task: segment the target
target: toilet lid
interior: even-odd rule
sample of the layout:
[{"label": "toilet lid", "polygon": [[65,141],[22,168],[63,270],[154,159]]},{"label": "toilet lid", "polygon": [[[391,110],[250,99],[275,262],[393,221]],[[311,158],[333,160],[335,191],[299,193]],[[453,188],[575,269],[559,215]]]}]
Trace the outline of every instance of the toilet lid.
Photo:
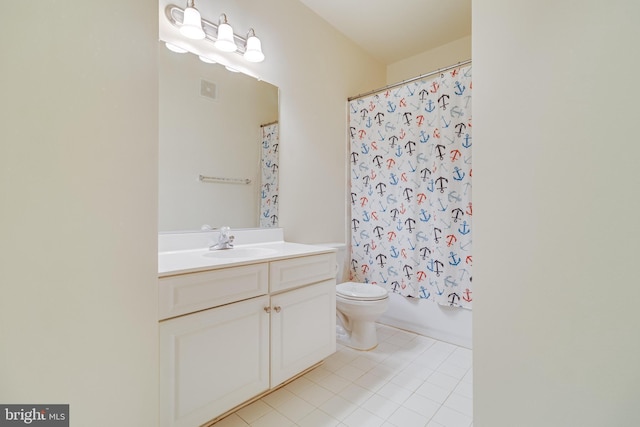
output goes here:
[{"label": "toilet lid", "polygon": [[387,298],[388,294],[387,290],[380,286],[372,284],[352,282],[347,282],[336,285],[336,294],[344,298],[355,300],[379,300]]}]

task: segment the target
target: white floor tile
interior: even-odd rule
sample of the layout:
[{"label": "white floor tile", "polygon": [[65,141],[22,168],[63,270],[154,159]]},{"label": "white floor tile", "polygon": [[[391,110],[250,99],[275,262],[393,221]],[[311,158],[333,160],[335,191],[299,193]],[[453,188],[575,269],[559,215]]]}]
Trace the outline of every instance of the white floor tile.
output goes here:
[{"label": "white floor tile", "polygon": [[358,408],[346,418],[342,423],[350,427],[379,427],[386,421],[374,414],[362,408]]},{"label": "white floor tile", "polygon": [[470,367],[461,367],[455,364],[456,363],[451,363],[449,359],[448,359],[439,366],[437,370],[442,373],[446,374],[459,380],[463,378],[466,374]]},{"label": "white floor tile", "polygon": [[338,394],[356,405],[359,406],[373,395],[374,393],[371,391],[354,383],[343,390]]},{"label": "white floor tile", "polygon": [[473,416],[473,408],[472,399],[463,396],[459,394],[453,393],[444,403],[445,407],[452,409],[465,415],[472,419]]},{"label": "white floor tile", "polygon": [[441,424],[447,427],[469,427],[472,422],[472,418],[467,416],[452,409],[442,406],[434,416],[431,420]]},{"label": "white floor tile", "polygon": [[372,392],[378,391],[382,386],[388,382],[385,378],[379,376],[368,372],[354,381],[354,384],[359,386]]},{"label": "white floor tile", "polygon": [[304,400],[316,407],[320,406],[320,405],[328,400],[336,394],[317,384],[314,384],[299,391],[297,395]]},{"label": "white floor tile", "polygon": [[301,427],[334,427],[338,425],[340,421],[332,417],[318,408],[305,417],[298,421],[297,425]]},{"label": "white floor tile", "polygon": [[373,367],[377,366],[378,362],[375,361],[370,358],[362,356],[359,356],[350,362],[349,361],[349,366],[353,366],[362,370],[366,372],[373,368]]},{"label": "white floor tile", "polygon": [[[325,365],[324,364],[308,372],[304,375],[304,377],[312,381],[316,382],[320,379],[327,376],[333,372],[335,371],[327,369]],[[339,368],[337,369],[341,369],[343,368]]]},{"label": "white floor tile", "polygon": [[462,379],[462,382],[472,385],[473,383],[473,368],[471,368],[465,375]]},{"label": "white floor tile", "polygon": [[400,369],[394,369],[385,363],[380,363],[368,371],[367,373],[377,376],[381,378],[386,382],[390,381],[390,379],[394,377]]},{"label": "white floor tile", "polygon": [[272,411],[249,425],[252,427],[290,427],[295,426],[295,423],[283,415],[276,411]]},{"label": "white floor tile", "polygon": [[320,409],[328,414],[333,417],[341,421],[343,420],[354,411],[357,407],[354,403],[340,396],[336,395],[321,405]]},{"label": "white floor tile", "polygon": [[303,376],[303,377],[298,378],[290,383],[284,386],[285,389],[293,393],[293,394],[297,394],[298,393],[305,388],[309,387],[311,385],[315,384],[314,382],[308,379]]},{"label": "white floor tile", "polygon": [[250,425],[244,421],[244,420],[234,413],[215,423],[215,427],[247,427]]},{"label": "white floor tile", "polygon": [[423,382],[435,372],[434,370],[427,367],[423,364],[419,363],[415,360],[403,369],[402,374],[406,374],[410,375],[418,380],[421,380],[421,384]]},{"label": "white floor tile", "polygon": [[386,419],[397,410],[400,406],[399,404],[388,399],[383,396],[375,394],[366,401],[360,406],[383,419]]},{"label": "white floor tile", "polygon": [[366,373],[366,370],[362,369],[351,364],[349,364],[335,371],[335,374],[350,381],[354,381],[361,376]]},{"label": "white floor tile", "polygon": [[434,414],[438,411],[441,406],[440,404],[436,402],[418,394],[414,394],[408,398],[402,405],[403,406],[426,417],[428,419],[432,418]]},{"label": "white floor tile", "polygon": [[381,387],[377,392],[377,394],[401,405],[413,392],[396,384],[390,382]]},{"label": "white floor tile", "polygon": [[426,382],[417,389],[415,393],[419,394],[432,400],[442,405],[452,391],[442,387],[428,382]]},{"label": "white floor tile", "polygon": [[402,371],[390,379],[390,383],[396,384],[404,388],[413,392],[420,386],[423,384],[424,380],[417,377],[413,372]]},{"label": "white floor tile", "polygon": [[279,407],[277,411],[284,415],[290,420],[297,421],[303,418],[309,414],[317,408],[296,395],[295,396],[288,400]]},{"label": "white floor tile", "polygon": [[387,421],[397,426],[402,427],[423,427],[427,423],[429,419],[423,415],[417,413],[405,407],[401,407],[389,417]]},{"label": "white floor tile", "polygon": [[250,424],[266,414],[274,410],[273,408],[262,401],[258,400],[240,409],[235,413],[239,416],[245,421]]},{"label": "white floor tile", "polygon": [[451,392],[455,389],[459,382],[459,379],[452,377],[447,374],[443,373],[439,370],[432,374],[426,381],[429,383],[434,384],[443,388]]},{"label": "white floor tile", "polygon": [[317,384],[323,387],[332,392],[337,394],[351,384],[352,382],[336,374],[331,374],[318,380]]},{"label": "white floor tile", "polygon": [[283,387],[216,423],[215,427],[421,427],[471,427],[473,423],[473,375],[471,350],[383,325],[377,325],[379,345],[371,351],[360,351],[338,344],[336,353],[327,358],[322,365]]},{"label": "white floor tile", "polygon": [[261,400],[270,406],[276,409],[289,399],[296,395],[291,392],[285,388],[281,388],[265,396]]},{"label": "white floor tile", "polygon": [[467,383],[463,381],[461,381],[454,390],[454,394],[458,394],[468,398],[471,399],[473,398],[473,389],[472,384]]}]

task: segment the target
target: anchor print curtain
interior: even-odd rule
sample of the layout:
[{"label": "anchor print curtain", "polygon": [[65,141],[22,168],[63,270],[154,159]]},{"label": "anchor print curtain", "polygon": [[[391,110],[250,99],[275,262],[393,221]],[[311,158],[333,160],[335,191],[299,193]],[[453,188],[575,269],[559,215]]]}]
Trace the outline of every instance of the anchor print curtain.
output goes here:
[{"label": "anchor print curtain", "polygon": [[443,305],[472,308],[472,167],[471,66],[448,70],[434,78],[410,82],[403,86],[350,102],[351,178],[351,280],[382,285],[391,291],[409,297],[428,299]]},{"label": "anchor print curtain", "polygon": [[278,171],[279,127],[278,123],[271,124],[262,126],[261,157],[261,175],[260,212],[259,227],[265,228],[278,227],[278,196],[279,198]]}]

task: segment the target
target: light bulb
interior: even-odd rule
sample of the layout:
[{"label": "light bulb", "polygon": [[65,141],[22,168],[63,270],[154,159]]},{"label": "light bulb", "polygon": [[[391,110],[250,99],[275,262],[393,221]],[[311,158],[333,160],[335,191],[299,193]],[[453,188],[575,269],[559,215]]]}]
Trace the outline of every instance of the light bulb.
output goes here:
[{"label": "light bulb", "polygon": [[171,51],[177,53],[185,53],[189,51],[187,50],[174,44],[167,42],[166,41],[165,46]]},{"label": "light bulb", "polygon": [[231,26],[227,23],[226,15],[222,14],[220,18],[218,27],[217,32],[217,38],[214,44],[216,48],[217,48],[225,52],[233,52],[237,50],[237,46],[235,43],[233,30]]},{"label": "light bulb", "polygon": [[247,38],[246,46],[246,50],[244,56],[247,61],[254,62],[259,62],[263,61],[265,57],[262,51],[261,46],[261,41],[256,37],[254,32],[251,29]]},{"label": "light bulb", "polygon": [[211,64],[216,64],[217,62],[211,59],[206,57],[207,56],[199,55],[199,59],[203,62]]},{"label": "light bulb", "polygon": [[198,10],[193,7],[193,2],[191,2],[189,6],[184,10],[184,16],[182,25],[180,26],[180,30],[181,34],[188,38],[196,40],[200,40],[205,38],[205,34],[202,27],[201,16]]}]

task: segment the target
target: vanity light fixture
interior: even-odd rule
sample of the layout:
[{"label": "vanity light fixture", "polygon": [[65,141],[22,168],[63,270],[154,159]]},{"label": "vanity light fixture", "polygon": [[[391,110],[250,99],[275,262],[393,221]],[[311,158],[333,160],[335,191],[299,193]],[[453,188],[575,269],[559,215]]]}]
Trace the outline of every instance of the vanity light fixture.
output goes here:
[{"label": "vanity light fixture", "polygon": [[256,37],[255,32],[252,27],[247,34],[246,49],[244,54],[244,58],[248,61],[253,62],[260,62],[264,60],[264,55],[261,48],[261,41]]},{"label": "vanity light fixture", "polygon": [[194,0],[188,0],[186,9],[184,10],[183,21],[180,27],[180,33],[189,39],[200,40],[205,38],[205,33],[202,27],[202,20],[199,12],[194,5]]},{"label": "vanity light fixture", "polygon": [[219,22],[217,30],[217,38],[215,42],[214,41],[214,46],[220,50],[226,52],[234,52],[238,49],[234,39],[234,35],[232,27],[228,24],[226,14],[220,14]]},{"label": "vanity light fixture", "polygon": [[199,55],[199,58],[202,62],[210,64],[214,64],[218,63],[216,61],[209,58],[205,56],[201,55]]},{"label": "vanity light fixture", "polygon": [[178,53],[186,53],[189,51],[187,50],[174,44],[167,42],[165,44],[168,49],[173,52]]},{"label": "vanity light fixture", "polygon": [[[253,28],[249,29],[246,38],[235,34],[228,22],[226,14],[221,14],[219,18],[218,25],[201,18],[199,11],[194,7],[194,0],[187,0],[187,6],[184,10],[174,5],[168,5],[165,10],[165,15],[169,22],[180,31],[181,34],[188,38],[196,40],[203,40],[211,44],[221,51],[226,52],[233,52],[243,57],[250,62],[262,62],[265,58],[261,45],[261,40],[257,37]],[[171,49],[168,42],[167,47]]]}]

